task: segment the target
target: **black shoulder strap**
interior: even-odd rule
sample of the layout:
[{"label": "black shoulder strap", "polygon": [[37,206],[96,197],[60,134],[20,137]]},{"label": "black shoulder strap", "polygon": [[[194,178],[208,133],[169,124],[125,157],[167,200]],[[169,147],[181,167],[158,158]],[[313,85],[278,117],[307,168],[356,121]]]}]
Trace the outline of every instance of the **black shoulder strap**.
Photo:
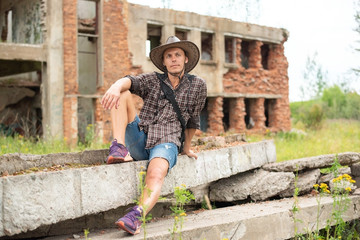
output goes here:
[{"label": "black shoulder strap", "polygon": [[185,135],[186,123],[181,113],[180,107],[176,101],[175,96],[173,90],[163,81],[166,79],[166,75],[164,74],[156,73],[157,76],[160,81],[160,85],[163,92],[164,92],[165,96],[171,103],[174,109],[181,124],[182,130],[181,137],[180,142],[181,140],[181,146],[179,152],[182,152],[183,147],[183,143],[185,140]]},{"label": "black shoulder strap", "polygon": [[183,119],[180,108],[177,102],[176,101],[175,96],[173,91],[164,81],[166,78],[165,74],[156,73],[158,78],[159,78],[162,91],[164,92],[165,96],[171,103],[175,111],[183,129],[184,131],[186,127],[186,125],[185,120]]}]

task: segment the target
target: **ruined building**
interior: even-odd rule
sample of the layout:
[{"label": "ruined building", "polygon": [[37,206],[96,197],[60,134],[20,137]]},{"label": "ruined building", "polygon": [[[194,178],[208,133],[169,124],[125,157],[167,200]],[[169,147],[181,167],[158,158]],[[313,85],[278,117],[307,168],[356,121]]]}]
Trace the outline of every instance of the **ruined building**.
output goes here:
[{"label": "ruined building", "polygon": [[166,9],[156,9],[129,3],[125,0],[0,0],[0,115],[1,131],[6,132],[17,131],[23,134],[36,134],[48,137],[64,137],[71,143],[75,143],[84,137],[88,124],[95,126],[96,134],[106,141],[111,140],[110,112],[103,110],[100,104],[101,97],[114,81],[126,75],[157,70],[152,64],[148,56],[150,49],[164,42],[168,36],[173,35],[192,41],[198,45],[201,52],[201,60],[192,73],[200,76],[206,80],[208,88],[208,96],[206,106],[201,116],[201,127],[203,131],[219,133],[229,130],[237,132],[270,130],[271,131],[290,130],[290,114],[288,96],[288,65],[284,52],[284,43],[287,39],[288,34],[286,30],[233,21],[225,19]]}]

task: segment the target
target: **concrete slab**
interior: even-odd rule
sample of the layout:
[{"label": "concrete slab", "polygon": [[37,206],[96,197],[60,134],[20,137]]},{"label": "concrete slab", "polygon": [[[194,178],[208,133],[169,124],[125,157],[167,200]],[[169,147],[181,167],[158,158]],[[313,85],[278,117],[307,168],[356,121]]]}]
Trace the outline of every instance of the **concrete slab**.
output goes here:
[{"label": "concrete slab", "polygon": [[[66,171],[36,173],[18,176],[11,176],[4,178],[3,217],[4,232],[0,237],[4,235],[8,236],[33,230],[41,226],[49,225],[70,219],[78,218],[85,215],[95,214],[130,204],[137,198],[138,180],[139,173],[147,164],[147,160],[127,163],[111,165],[104,165],[86,168],[64,170]],[[174,187],[184,184],[189,188],[205,184],[257,167],[275,160],[275,154],[271,151],[276,148],[271,140],[263,142],[241,145],[234,147],[201,152],[197,160],[191,159],[186,156],[179,156],[177,166],[171,170],[166,178],[162,191],[163,196],[174,192]],[[236,162],[233,157],[238,157],[240,152],[241,158],[246,160]],[[100,150],[99,155],[104,154]]]},{"label": "concrete slab", "polygon": [[269,171],[280,171],[278,172],[284,171],[291,172],[300,171],[308,169],[323,168],[330,167],[333,163],[335,158],[337,157],[340,164],[344,166],[349,165],[360,162],[360,153],[356,152],[346,152],[344,153],[334,154],[330,154],[304,158],[291,160],[277,163],[272,163],[262,166],[263,169]]},{"label": "concrete slab", "polygon": [[228,148],[225,148],[202,152],[198,154],[198,160],[191,159],[186,156],[179,156],[177,164],[175,168],[171,170],[165,180],[164,185],[162,190],[162,194],[165,195],[173,192],[173,188],[182,184],[184,184],[189,188],[194,187],[221,179],[222,178],[226,178],[241,172],[260,167],[265,164],[275,162],[276,160],[276,149],[273,141],[269,140],[255,143],[246,144]]},{"label": "concrete slab", "polygon": [[2,222],[3,216],[3,201],[4,203],[3,198],[3,178],[0,178],[0,220],[1,218],[0,225],[0,236],[3,236],[4,235],[3,220]]},{"label": "concrete slab", "polygon": [[76,170],[69,170],[56,172],[32,174],[2,178],[3,182],[3,217],[4,233],[9,236],[23,232],[33,230],[43,225],[48,225],[68,219],[75,218],[81,216],[80,197],[80,188],[78,176],[78,171]]},{"label": "concrete slab", "polygon": [[81,180],[81,199],[82,215],[97,213],[133,203],[137,196],[137,185],[138,179],[136,178],[135,165],[138,163],[132,162],[127,164],[118,164],[111,166],[100,166],[82,169],[80,170]]},{"label": "concrete slab", "polygon": [[[182,232],[182,239],[187,240],[198,239],[217,240],[226,238],[236,240],[245,240],[260,239],[264,240],[283,239],[288,239],[294,237],[294,222],[291,210],[294,202],[293,198],[273,201],[246,204],[212,210],[208,210],[194,214],[189,214],[185,220]],[[298,232],[303,234],[315,229],[317,221],[317,209],[318,205],[315,197],[299,197],[299,203],[300,211],[295,218],[302,220],[297,224]],[[173,219],[167,219],[147,224],[147,240],[166,240],[171,239],[171,235],[168,230],[173,224]],[[111,239],[126,239],[139,240],[144,238],[143,231],[138,235],[131,237],[125,232],[114,229],[107,229],[100,232],[92,232],[87,236],[93,240]],[[319,224],[320,228],[325,228],[328,217],[330,217],[332,208],[332,198],[324,196],[321,200],[322,208],[319,218]],[[359,206],[360,202],[360,196],[356,195],[350,197],[351,201],[348,210],[344,215],[344,221],[360,218]],[[45,240],[56,240],[65,239],[66,235],[57,237],[47,238]]]}]

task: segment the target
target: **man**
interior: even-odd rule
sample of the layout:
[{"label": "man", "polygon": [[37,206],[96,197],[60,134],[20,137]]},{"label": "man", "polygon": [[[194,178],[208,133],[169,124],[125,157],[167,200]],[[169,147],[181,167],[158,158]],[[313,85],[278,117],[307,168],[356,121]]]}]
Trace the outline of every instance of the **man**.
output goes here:
[{"label": "man", "polygon": [[[190,150],[191,140],[196,130],[200,128],[200,113],[205,103],[207,91],[205,81],[198,77],[187,74],[196,66],[199,60],[199,50],[195,44],[189,41],[180,41],[176,36],[170,36],[166,43],[153,49],[150,53],[150,58],[154,65],[165,74],[161,76],[155,72],[136,76],[127,76],[115,82],[107,91],[103,97],[101,103],[105,109],[111,109],[112,124],[114,137],[107,160],[108,164],[137,160],[149,159],[145,181],[146,189],[150,190],[145,192],[140,204],[115,223],[122,229],[132,234],[139,234],[141,224],[139,218],[142,214],[147,214],[153,207],[158,199],[164,179],[170,169],[175,166],[181,144],[180,140],[182,129],[178,116],[172,104],[166,97],[161,88],[160,80],[164,82],[173,92],[182,116],[186,123],[185,138],[182,154],[196,159],[197,155]],[[138,117],[132,100],[131,93],[136,94],[143,98],[144,104]]]}]

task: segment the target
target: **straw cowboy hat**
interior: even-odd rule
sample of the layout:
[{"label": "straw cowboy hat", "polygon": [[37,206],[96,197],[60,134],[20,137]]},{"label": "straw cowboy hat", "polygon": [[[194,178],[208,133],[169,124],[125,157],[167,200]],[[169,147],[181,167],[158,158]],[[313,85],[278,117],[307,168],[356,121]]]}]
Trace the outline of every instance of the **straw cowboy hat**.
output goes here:
[{"label": "straw cowboy hat", "polygon": [[167,72],[166,68],[163,64],[163,54],[166,49],[173,48],[180,48],[184,50],[185,54],[188,58],[188,62],[185,65],[185,72],[190,72],[197,64],[199,60],[200,54],[198,47],[193,43],[189,41],[185,40],[180,40],[175,36],[170,36],[167,40],[165,44],[159,46],[152,49],[150,53],[150,58],[154,65],[159,69],[164,72]]}]

